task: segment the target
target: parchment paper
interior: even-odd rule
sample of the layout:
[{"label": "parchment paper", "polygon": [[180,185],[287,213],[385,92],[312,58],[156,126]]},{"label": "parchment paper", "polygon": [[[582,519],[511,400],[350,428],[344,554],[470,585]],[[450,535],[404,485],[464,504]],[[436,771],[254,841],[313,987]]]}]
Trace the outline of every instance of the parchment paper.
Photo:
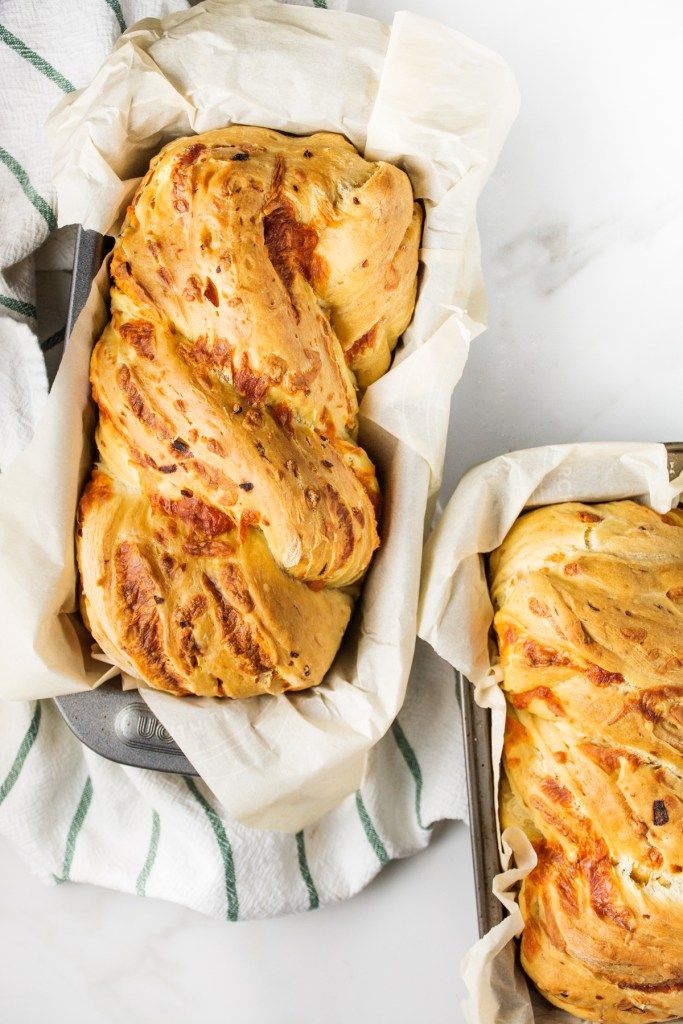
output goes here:
[{"label": "parchment paper", "polygon": [[[370,157],[390,159],[405,168],[426,211],[416,314],[390,372],[367,392],[361,408],[361,440],[378,467],[385,503],[382,544],[366,581],[361,602],[334,664],[322,686],[299,694],[235,701],[181,700],[147,689],[141,693],[233,818],[251,825],[295,831],[322,815],[361,783],[368,751],[386,731],[402,703],[412,660],[425,514],[441,475],[451,393],[461,374],[471,339],[482,330],[485,309],[475,217],[476,200],[518,107],[511,71],[499,58],[451,30],[413,14],[398,13],[391,28],[356,15],[291,7],[261,0],[251,3],[207,0],[203,5],[160,21],[149,20],[126,32],[89,87],[65,97],[48,121],[59,200],[59,224],[75,221],[103,232],[113,230],[151,156],[170,138],[238,122],[302,133],[325,129],[341,132]],[[6,582],[0,594],[0,636],[15,672],[2,686],[2,696],[19,699],[49,696],[95,686],[104,678],[76,612],[73,525],[78,494],[91,463],[92,420],[87,382],[89,352],[106,319],[106,278],[100,277],[78,322],[34,442],[0,481],[0,569]]]},{"label": "parchment paper", "polygon": [[[677,504],[683,488],[683,476],[669,482],[666,448],[657,444],[585,443],[544,447],[504,455],[469,471],[462,479],[425,547],[417,633],[474,684],[477,704],[491,709],[491,739],[495,789],[498,793],[505,719],[505,704],[499,664],[490,657],[488,634],[494,616],[485,576],[483,555],[498,547],[524,508],[568,501],[595,501],[634,498],[664,514]],[[512,889],[536,864],[535,851],[520,828],[508,828],[502,835],[497,821],[502,872],[493,880],[493,890],[510,914],[469,950],[463,962],[463,975],[469,995],[463,1009],[470,1024],[560,1024],[578,1019],[549,1006],[525,980],[515,962],[513,938],[522,932],[523,923]]]}]

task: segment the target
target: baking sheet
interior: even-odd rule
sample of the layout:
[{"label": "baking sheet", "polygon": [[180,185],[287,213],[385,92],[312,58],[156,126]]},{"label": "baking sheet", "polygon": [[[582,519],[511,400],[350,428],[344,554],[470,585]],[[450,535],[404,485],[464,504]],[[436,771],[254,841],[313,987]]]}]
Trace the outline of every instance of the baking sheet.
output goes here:
[{"label": "baking sheet", "polygon": [[[383,542],[367,578],[360,607],[323,686],[297,694],[236,701],[182,700],[148,689],[140,693],[233,818],[250,825],[296,831],[322,815],[361,783],[368,753],[400,710],[413,655],[423,532],[429,502],[440,481],[451,393],[461,374],[471,340],[482,330],[485,307],[475,217],[476,202],[519,102],[512,75],[502,60],[448,28],[413,14],[398,14],[390,28],[357,15],[289,7],[267,1],[207,0],[195,8],[160,21],[147,20],[125,34],[90,86],[63,99],[46,125],[52,146],[61,224],[76,220],[99,231],[113,231],[150,157],[170,138],[235,122],[253,123],[297,133],[326,129],[343,132],[369,157],[394,160],[407,171],[425,211],[419,294],[414,318],[390,372],[368,390],[361,407],[361,440],[378,467],[385,503]],[[50,696],[97,685],[107,675],[90,656],[90,641],[76,613],[73,526],[77,498],[91,463],[92,416],[87,383],[89,352],[107,317],[106,271],[101,273],[78,321],[34,441],[0,481],[0,569],[14,584],[0,595],[0,635],[16,670],[1,692],[14,700]]]},{"label": "baking sheet", "polygon": [[[437,652],[473,682],[475,699],[481,707],[490,709],[492,781],[494,795],[498,790],[505,718],[505,697],[500,687],[501,671],[495,659],[490,658],[488,635],[493,616],[484,569],[484,554],[496,549],[524,508],[566,501],[599,501],[633,497],[663,513],[678,503],[683,487],[683,474],[670,481],[668,453],[664,445],[595,443],[543,447],[506,455],[470,470],[463,478],[425,548],[418,630]],[[470,949],[463,963],[463,976],[468,992],[464,1013],[472,1024],[559,1024],[577,1019],[543,1001],[531,985],[527,991],[525,978],[515,961],[513,938],[521,933],[523,922],[513,894],[514,887],[536,864],[534,849],[520,828],[508,828],[499,839],[501,872],[494,877],[492,890],[509,913]]]}]

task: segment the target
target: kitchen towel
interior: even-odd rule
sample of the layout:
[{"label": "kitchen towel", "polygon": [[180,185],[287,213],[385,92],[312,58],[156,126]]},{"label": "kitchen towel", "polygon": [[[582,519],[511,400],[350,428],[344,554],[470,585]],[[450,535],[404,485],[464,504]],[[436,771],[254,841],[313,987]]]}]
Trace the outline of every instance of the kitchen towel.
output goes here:
[{"label": "kitchen towel", "polygon": [[[346,898],[361,889],[389,859],[412,854],[428,843],[434,821],[466,816],[459,710],[452,671],[420,643],[401,716],[372,753],[364,786],[315,825],[295,835],[249,829],[229,820],[200,781],[114,765],[83,747],[72,735],[50,701],[0,705],[0,833],[10,838],[35,872],[47,881],[83,881],[172,900],[229,920],[276,915]],[[0,340],[4,356],[0,373],[0,469],[27,443],[47,392],[47,369],[52,375],[63,340],[74,230],[56,231],[49,159],[40,126],[61,95],[89,80],[123,28],[142,17],[164,14],[187,6],[176,0],[95,0],[88,4],[0,0],[0,205],[4,230],[0,239]],[[342,6],[317,0],[309,6]]]},{"label": "kitchen towel", "polygon": [[73,737],[51,700],[0,704],[0,835],[9,838],[31,869],[46,882],[78,881],[170,900],[230,921],[302,911],[350,897],[366,885],[389,860],[413,854],[428,845],[433,823],[445,818],[464,818],[467,811],[458,702],[453,671],[420,641],[405,704],[389,732],[371,752],[369,768],[362,788],[315,824],[296,834],[251,829],[228,819],[201,780],[122,766],[108,761],[84,747]]}]

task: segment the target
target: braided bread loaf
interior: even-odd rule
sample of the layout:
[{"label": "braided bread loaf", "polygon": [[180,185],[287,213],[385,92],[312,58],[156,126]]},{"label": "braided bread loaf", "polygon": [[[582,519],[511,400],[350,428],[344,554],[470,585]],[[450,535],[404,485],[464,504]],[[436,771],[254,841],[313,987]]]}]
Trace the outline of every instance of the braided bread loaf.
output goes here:
[{"label": "braided bread loaf", "polygon": [[343,137],[327,133],[294,139],[266,129],[233,126],[171,143],[154,159],[131,204],[111,261],[111,320],[91,355],[91,383],[100,416],[96,439],[100,457],[80,502],[77,535],[83,616],[97,643],[113,662],[151,686],[175,693],[237,697],[299,689],[320,683],[339,647],[360,581],[378,544],[376,517],[379,493],[373,465],[357,443],[357,392],[387,371],[393,346],[411,318],[414,303],[421,218],[407,176],[389,163],[367,163]]},{"label": "braided bread loaf", "polygon": [[521,962],[544,996],[557,1005],[588,1020],[644,1024],[683,1016],[683,510],[660,515],[629,500],[599,505],[566,504],[539,509],[521,517],[491,559],[492,597],[508,707],[501,800],[501,824],[521,826],[535,846],[539,864],[522,883],[519,902],[525,925],[521,940]]}]

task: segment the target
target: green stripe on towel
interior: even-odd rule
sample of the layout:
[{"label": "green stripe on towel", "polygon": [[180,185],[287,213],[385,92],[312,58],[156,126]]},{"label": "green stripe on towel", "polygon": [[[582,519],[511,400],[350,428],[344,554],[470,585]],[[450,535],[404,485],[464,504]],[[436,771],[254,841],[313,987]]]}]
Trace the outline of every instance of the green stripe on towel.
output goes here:
[{"label": "green stripe on towel", "polygon": [[42,196],[33,187],[25,170],[13,156],[0,146],[0,160],[13,174],[27,198],[46,222],[50,231],[55,230],[57,225],[55,216],[50,206]]},{"label": "green stripe on towel", "polygon": [[47,61],[11,32],[5,26],[0,23],[0,40],[8,46],[67,93],[74,91],[75,87]]},{"label": "green stripe on towel", "polygon": [[65,327],[62,327],[46,339],[40,343],[41,351],[46,352],[62,342],[63,342],[65,335]]},{"label": "green stripe on towel", "polygon": [[5,307],[23,316],[33,319],[37,319],[37,311],[34,305],[24,301],[17,299],[13,297],[0,294],[0,305]]},{"label": "green stripe on towel", "polygon": [[144,897],[146,894],[146,885],[156,859],[160,835],[160,818],[157,812],[153,809],[152,818],[152,831],[147,856],[136,882],[136,892],[138,896]]},{"label": "green stripe on towel", "polygon": [[119,28],[122,33],[126,31],[126,25],[119,2],[119,0],[105,0],[106,3],[114,13],[118,22]]},{"label": "green stripe on towel", "polygon": [[363,801],[360,790],[356,791],[356,804],[359,817],[364,831],[369,843],[377,857],[381,865],[385,865],[389,860],[388,854],[376,830]]},{"label": "green stripe on towel", "polygon": [[88,776],[85,783],[77,808],[70,825],[67,837],[64,859],[61,875],[56,881],[63,882],[70,880],[70,873],[75,853],[76,843],[92,800],[93,788],[90,776]]},{"label": "green stripe on towel", "polygon": [[198,789],[194,781],[187,776],[183,776],[185,783],[192,794],[204,811],[208,819],[220,850],[224,865],[226,890],[228,907],[227,912],[227,918],[231,921],[237,921],[239,913],[239,903],[237,893],[232,849],[220,817],[210,805]]},{"label": "green stripe on towel", "polygon": [[23,738],[8,774],[0,787],[0,806],[12,789],[18,778],[37,736],[41,720],[42,708],[41,702],[37,700],[35,709],[26,733]]},{"label": "green stripe on towel", "polygon": [[307,889],[309,900],[309,909],[311,910],[319,908],[319,896],[310,871],[308,864],[305,846],[304,831],[299,831],[296,835],[298,861],[300,872]]},{"label": "green stripe on towel", "polygon": [[423,778],[420,766],[414,751],[397,719],[392,723],[392,733],[407,766],[415,782],[415,809],[417,821],[420,828],[428,831],[428,827],[423,824],[421,814],[421,801],[423,785]]}]

